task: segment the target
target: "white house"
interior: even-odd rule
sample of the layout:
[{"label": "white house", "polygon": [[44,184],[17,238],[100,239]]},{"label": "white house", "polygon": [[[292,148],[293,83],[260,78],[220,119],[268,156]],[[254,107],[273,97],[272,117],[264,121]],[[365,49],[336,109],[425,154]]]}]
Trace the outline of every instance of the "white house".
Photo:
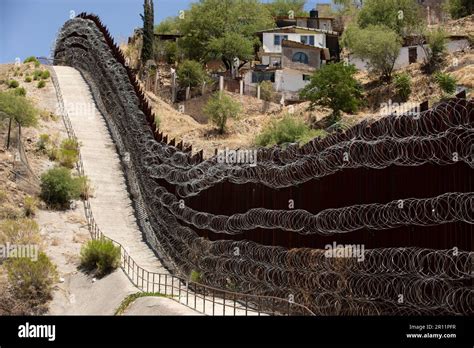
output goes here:
[{"label": "white house", "polygon": [[285,96],[285,99],[297,99],[298,91],[301,89],[309,82],[311,75],[331,58],[330,52],[327,46],[327,36],[332,35],[337,37],[337,33],[330,31],[321,29],[300,27],[295,25],[287,27],[276,28],[265,30],[258,33],[261,37],[262,45],[261,50],[258,55],[261,63],[255,66],[244,74],[244,85],[255,87],[259,83],[266,80],[273,82],[274,90]]}]

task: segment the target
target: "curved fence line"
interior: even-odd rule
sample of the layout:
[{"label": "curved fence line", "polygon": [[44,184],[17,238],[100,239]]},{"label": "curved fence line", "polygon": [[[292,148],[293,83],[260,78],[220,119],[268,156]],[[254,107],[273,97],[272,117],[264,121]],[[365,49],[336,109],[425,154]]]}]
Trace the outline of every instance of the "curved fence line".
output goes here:
[{"label": "curved fence line", "polygon": [[[135,286],[143,291],[163,294],[169,296],[174,300],[204,314],[221,315],[277,315],[286,314],[315,315],[308,308],[293,301],[272,296],[263,296],[239,293],[224,290],[205,285],[171,274],[150,272],[137,264],[122,244],[106,236],[99,227],[94,218],[88,196],[83,201],[89,231],[93,239],[105,239],[111,241],[120,248],[121,259],[120,267]],[[65,108],[61,91],[54,67],[50,67],[52,81],[55,88],[60,112],[69,138],[78,141],[68,114]],[[77,172],[81,176],[86,176],[80,151],[76,165]]]}]

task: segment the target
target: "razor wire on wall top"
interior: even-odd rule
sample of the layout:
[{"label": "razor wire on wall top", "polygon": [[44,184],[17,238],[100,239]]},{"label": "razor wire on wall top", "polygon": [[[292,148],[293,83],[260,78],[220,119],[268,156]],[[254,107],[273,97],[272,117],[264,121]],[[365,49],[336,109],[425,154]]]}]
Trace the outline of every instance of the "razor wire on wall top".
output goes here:
[{"label": "razor wire on wall top", "polygon": [[[163,137],[156,128],[152,112],[133,74],[124,64],[123,56],[98,18],[91,15],[82,15],[65,23],[57,39],[55,59],[81,71],[89,84],[95,86],[94,99],[100,99],[109,128],[116,129],[128,154],[127,159],[133,166],[134,177],[145,205],[147,223],[153,227],[144,232],[173,262],[175,272],[184,276],[196,271],[202,282],[219,288],[255,294],[290,298],[309,307],[314,313],[323,315],[346,314],[469,314],[473,312],[472,237],[465,242],[463,250],[452,245],[437,250],[405,245],[403,240],[397,248],[376,248],[365,250],[363,260],[340,257],[327,257],[324,250],[300,248],[291,250],[279,245],[266,246],[250,241],[228,241],[225,237],[260,228],[277,228],[292,233],[336,235],[352,233],[360,229],[372,229],[376,232],[402,225],[410,226],[418,231],[428,225],[473,225],[473,191],[436,193],[428,197],[403,197],[403,210],[397,202],[376,202],[326,209],[313,213],[304,210],[246,209],[242,212],[226,215],[209,213],[205,201],[199,206],[188,207],[182,198],[199,197],[223,182],[233,185],[235,192],[248,183],[267,187],[278,201],[278,189],[308,183],[318,186],[318,180],[358,168],[365,168],[371,172],[394,167],[416,168],[426,165],[451,168],[472,168],[473,126],[472,101],[455,99],[422,113],[416,118],[403,115],[389,116],[371,124],[362,124],[322,140],[315,140],[300,149],[259,149],[257,166],[219,163],[214,158],[204,161],[179,146],[160,141]],[[214,241],[200,237],[193,228],[217,232],[222,239]],[[242,190],[241,203],[253,198]],[[469,182],[469,176],[460,180]],[[209,200],[213,196],[203,195]]]}]

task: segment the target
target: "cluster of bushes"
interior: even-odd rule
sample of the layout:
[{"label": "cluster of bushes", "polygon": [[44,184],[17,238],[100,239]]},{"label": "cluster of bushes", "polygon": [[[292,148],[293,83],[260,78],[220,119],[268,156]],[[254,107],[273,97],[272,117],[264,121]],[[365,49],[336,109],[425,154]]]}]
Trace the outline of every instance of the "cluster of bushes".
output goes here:
[{"label": "cluster of bushes", "polygon": [[395,76],[394,83],[397,94],[402,101],[406,101],[408,100],[410,95],[411,95],[411,78],[409,74],[405,73],[402,73]]},{"label": "cluster of bushes", "polygon": [[436,82],[442,91],[447,95],[451,95],[455,93],[456,89],[456,79],[450,75],[446,73],[443,73],[439,72],[434,75],[434,78]]},{"label": "cluster of bushes", "polygon": [[23,63],[30,63],[30,62],[34,63],[34,65],[37,69],[40,65],[40,63],[36,57],[32,56],[30,56],[25,59]]},{"label": "cluster of bushes", "polygon": [[300,120],[289,115],[285,115],[281,120],[277,121],[275,120],[269,123],[256,138],[256,144],[260,146],[283,145],[291,143],[301,143],[303,144],[311,140],[316,137],[324,137],[328,134],[323,130],[316,130],[312,129],[305,124],[303,120]]}]

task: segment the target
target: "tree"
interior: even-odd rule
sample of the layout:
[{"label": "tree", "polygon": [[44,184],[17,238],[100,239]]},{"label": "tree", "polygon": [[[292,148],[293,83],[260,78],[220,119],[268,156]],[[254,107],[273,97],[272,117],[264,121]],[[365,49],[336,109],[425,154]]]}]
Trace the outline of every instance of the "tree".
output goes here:
[{"label": "tree", "polygon": [[[200,61],[206,61],[210,59],[215,58],[216,54],[221,57],[228,70],[232,66],[233,58],[229,60],[228,54],[222,54],[223,52],[216,52],[216,48],[222,49],[223,43],[227,43],[230,38],[236,38],[236,36],[232,36],[228,33],[236,33],[240,34],[239,41],[244,46],[243,54],[239,52],[238,56],[247,57],[249,46],[255,47],[259,44],[258,40],[255,36],[255,32],[274,27],[274,22],[268,9],[259,0],[203,0],[191,4],[191,8],[187,10],[179,21],[179,27],[180,31],[183,36],[180,40],[180,46],[188,58]],[[216,39],[225,37],[224,39],[216,41]]]},{"label": "tree", "polygon": [[474,2],[471,0],[447,0],[444,7],[447,12],[449,13],[452,18],[456,19],[468,16],[474,13]]},{"label": "tree", "polygon": [[209,43],[208,47],[210,52],[217,58],[221,59],[228,64],[231,64],[234,58],[238,58],[242,61],[246,61],[252,58],[254,54],[254,42],[248,39],[242,35],[238,33],[234,32],[226,32],[223,36],[212,39]]},{"label": "tree", "polygon": [[144,0],[144,14],[140,15],[143,21],[143,43],[141,53],[141,59],[143,66],[148,60],[152,59],[153,55],[154,31],[154,17],[153,0]]},{"label": "tree", "polygon": [[178,66],[177,73],[178,79],[181,86],[191,87],[195,87],[201,85],[206,79],[206,74],[201,64],[198,62],[191,60],[186,60]]},{"label": "tree", "polygon": [[411,93],[411,78],[409,74],[407,73],[401,73],[396,76],[394,80],[395,87],[398,95],[402,101],[407,101]]},{"label": "tree", "polygon": [[30,100],[20,95],[14,91],[10,91],[6,92],[0,92],[0,120],[9,118],[10,120],[7,142],[7,149],[9,148],[10,142],[10,134],[12,123],[12,121],[16,121],[20,126],[25,127],[35,126],[37,123],[37,118],[38,112]]},{"label": "tree", "polygon": [[217,92],[211,97],[204,108],[204,112],[218,128],[219,134],[223,134],[226,129],[226,123],[229,118],[234,118],[238,116],[241,110],[240,104],[227,95],[222,92]]},{"label": "tree", "polygon": [[342,40],[344,45],[357,57],[366,61],[371,71],[386,80],[390,81],[395,62],[400,52],[401,46],[401,38],[392,30],[387,27],[379,25],[371,25],[363,29],[356,26],[350,26],[345,32]]},{"label": "tree", "polygon": [[154,32],[158,34],[179,34],[179,18],[177,17],[167,17],[154,27]]},{"label": "tree", "polygon": [[426,72],[431,73],[438,70],[441,66],[444,60],[444,55],[446,52],[446,34],[443,29],[439,28],[430,32],[425,35],[426,39],[427,45],[420,44],[426,55],[424,68]]},{"label": "tree", "polygon": [[380,25],[385,26],[396,32],[399,35],[409,34],[411,32],[412,28],[418,26],[423,17],[421,14],[421,7],[417,4],[416,0],[366,0],[358,15],[357,22],[361,29],[373,25]]},{"label": "tree", "polygon": [[435,80],[437,84],[438,84],[440,88],[445,94],[450,95],[454,94],[456,90],[456,79],[449,74],[439,72],[435,74]]},{"label": "tree", "polygon": [[356,112],[361,103],[362,88],[354,76],[357,70],[353,65],[347,65],[341,62],[325,65],[314,73],[309,84],[304,87],[300,93],[301,98],[311,101],[310,107],[313,108],[317,105],[332,108],[334,119],[338,119],[341,111],[351,113]]},{"label": "tree", "polygon": [[291,14],[294,16],[305,16],[309,13],[307,13],[304,8],[307,0],[274,0],[266,4],[267,7],[270,13],[273,17],[284,16],[290,16]]}]

